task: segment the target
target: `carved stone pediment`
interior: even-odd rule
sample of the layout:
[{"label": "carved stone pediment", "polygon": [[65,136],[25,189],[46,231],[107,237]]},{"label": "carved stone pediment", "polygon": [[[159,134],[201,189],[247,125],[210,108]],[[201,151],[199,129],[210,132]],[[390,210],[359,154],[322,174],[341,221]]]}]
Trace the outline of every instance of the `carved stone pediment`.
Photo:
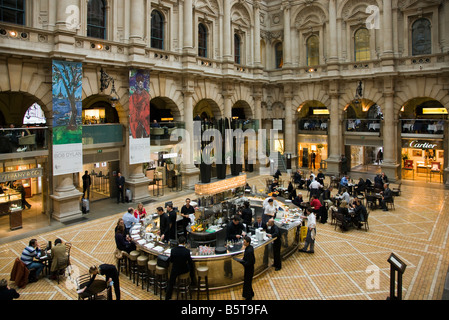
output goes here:
[{"label": "carved stone pediment", "polygon": [[217,16],[219,13],[219,6],[216,0],[198,0],[194,1],[195,10],[211,16]]},{"label": "carved stone pediment", "polygon": [[232,7],[232,9],[231,18],[233,23],[246,28],[250,28],[251,24],[251,21],[250,16],[246,9],[242,4],[238,3]]},{"label": "carved stone pediment", "polygon": [[443,0],[399,0],[398,3],[398,7],[401,11],[418,10],[422,9],[423,8],[428,8],[433,6],[437,6],[441,5]]},{"label": "carved stone pediment", "polygon": [[312,25],[322,25],[326,22],[327,18],[327,16],[325,12],[319,7],[314,5],[310,5],[305,7],[300,11],[299,12],[294,21],[296,27],[298,28],[302,28],[306,26],[308,27]]}]

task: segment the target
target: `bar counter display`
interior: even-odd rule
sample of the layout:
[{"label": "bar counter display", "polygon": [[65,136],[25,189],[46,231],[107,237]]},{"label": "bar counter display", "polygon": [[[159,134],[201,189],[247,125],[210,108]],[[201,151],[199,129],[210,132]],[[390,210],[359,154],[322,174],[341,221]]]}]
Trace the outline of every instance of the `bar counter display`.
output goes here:
[{"label": "bar counter display", "polygon": [[9,215],[10,221],[10,229],[14,230],[22,228],[22,197],[20,193],[13,189],[8,189],[4,188],[3,191],[4,193],[0,194],[0,215]]},{"label": "bar counter display", "polygon": [[[263,198],[253,197],[238,197],[230,200],[226,203],[222,203],[221,207],[229,212],[220,211],[219,216],[204,217],[205,208],[195,208],[199,218],[190,228],[190,242],[186,245],[191,251],[195,267],[208,266],[208,280],[210,290],[232,287],[243,283],[244,269],[239,262],[232,258],[243,258],[243,241],[234,242],[226,241],[226,225],[230,220],[228,214],[232,215],[232,207],[249,200],[251,206],[254,210],[254,218],[262,209]],[[290,204],[285,204],[278,200],[279,208],[275,223],[279,227],[282,241],[281,256],[284,260],[299,247],[299,230],[304,223],[301,217],[303,212],[298,208],[291,208]],[[130,234],[138,249],[144,252],[154,259],[159,255],[170,255],[171,249],[176,243],[171,244],[160,242],[160,238],[157,234],[159,217],[156,215],[150,216],[136,225],[130,230]],[[254,248],[256,260],[254,278],[267,271],[271,264],[269,259],[272,255],[272,243],[274,239],[269,238],[263,230],[252,229],[251,238],[251,244]],[[210,209],[213,213],[219,206]]]}]

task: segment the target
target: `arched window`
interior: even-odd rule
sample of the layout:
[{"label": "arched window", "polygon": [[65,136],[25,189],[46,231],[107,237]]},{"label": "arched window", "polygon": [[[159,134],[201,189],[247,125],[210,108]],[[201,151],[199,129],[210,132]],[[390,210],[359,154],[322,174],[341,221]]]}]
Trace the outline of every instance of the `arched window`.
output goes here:
[{"label": "arched window", "polygon": [[279,69],[283,67],[283,44],[280,42],[275,45],[275,60],[276,68]]},{"label": "arched window", "polygon": [[412,30],[412,56],[419,55],[431,54],[432,51],[431,46],[431,24],[429,20],[425,18],[420,18],[413,23]]},{"label": "arched window", "polygon": [[106,39],[106,0],[89,0],[88,4],[87,25],[87,36],[90,37],[102,39]]},{"label": "arched window", "polygon": [[16,24],[23,25],[25,24],[25,0],[0,0],[0,21]]},{"label": "arched window", "polygon": [[239,35],[237,34],[235,34],[234,37],[234,53],[235,63],[237,64],[241,64],[241,40]]},{"label": "arched window", "polygon": [[355,32],[354,41],[354,51],[355,61],[363,61],[370,60],[370,34],[368,29],[366,28],[361,28]]},{"label": "arched window", "polygon": [[318,36],[314,35],[313,35],[308,38],[306,43],[307,57],[307,65],[310,66],[314,66],[319,65],[319,40]]},{"label": "arched window", "polygon": [[158,11],[154,9],[151,15],[151,47],[154,48],[163,50],[164,48],[164,18],[162,14]]},{"label": "arched window", "polygon": [[198,55],[201,57],[207,57],[207,29],[204,24],[200,23],[198,26]]}]

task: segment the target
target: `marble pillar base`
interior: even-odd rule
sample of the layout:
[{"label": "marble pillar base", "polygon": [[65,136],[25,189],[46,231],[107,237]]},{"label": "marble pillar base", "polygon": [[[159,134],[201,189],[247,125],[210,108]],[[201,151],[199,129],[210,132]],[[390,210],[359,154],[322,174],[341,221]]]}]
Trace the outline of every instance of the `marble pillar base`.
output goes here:
[{"label": "marble pillar base", "polygon": [[81,218],[83,215],[81,211],[80,204],[80,198],[82,197],[82,193],[75,189],[75,190],[68,192],[60,192],[50,196],[52,200],[53,204],[53,209],[52,218],[57,221],[62,222],[66,222],[77,219]]},{"label": "marble pillar base", "polygon": [[401,179],[401,177],[398,173],[400,165],[398,164],[394,164],[384,163],[381,165],[381,169],[383,173],[384,172],[388,178],[389,182],[395,182]]},{"label": "marble pillar base", "polygon": [[130,189],[132,194],[132,201],[130,202],[137,203],[147,201],[151,199],[149,189],[149,184],[150,180],[144,176],[140,178],[130,179],[125,183],[126,188]]},{"label": "marble pillar base", "polygon": [[332,175],[339,176],[340,172],[340,160],[338,159],[332,159],[330,158],[326,160],[327,165],[326,174],[327,175]]},{"label": "marble pillar base", "polygon": [[195,185],[200,181],[200,170],[196,167],[192,165],[193,166],[187,166],[183,167],[182,172],[183,184],[183,188],[189,190],[193,190],[195,189]]}]

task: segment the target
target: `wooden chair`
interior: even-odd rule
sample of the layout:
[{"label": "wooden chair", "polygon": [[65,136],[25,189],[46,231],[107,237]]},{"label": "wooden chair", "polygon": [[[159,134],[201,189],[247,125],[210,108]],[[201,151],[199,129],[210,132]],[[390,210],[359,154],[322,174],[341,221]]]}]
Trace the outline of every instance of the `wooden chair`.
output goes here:
[{"label": "wooden chair", "polygon": [[66,269],[68,273],[69,278],[71,274],[70,272],[71,268],[71,264],[70,257],[72,245],[70,242],[66,242],[65,246],[66,248],[66,253],[68,257],[67,263],[67,267]]},{"label": "wooden chair", "polygon": [[402,183],[399,183],[398,187],[397,188],[393,188],[392,191],[393,195],[396,196],[400,196],[401,194],[401,187]]},{"label": "wooden chair", "polygon": [[[77,291],[83,288],[90,280],[90,276],[89,274],[85,274],[77,277],[76,280]],[[78,300],[84,300],[86,299],[91,300],[92,300],[96,297],[92,294],[89,294],[89,293],[85,291],[81,293],[78,293]]]},{"label": "wooden chair", "polygon": [[385,202],[387,206],[387,208],[389,207],[390,209],[395,210],[394,201],[394,197],[391,197],[391,199],[385,201]]},{"label": "wooden chair", "polygon": [[365,229],[365,231],[369,231],[369,215],[370,213],[368,209],[367,211],[367,215],[366,213],[365,221],[361,222]]}]

